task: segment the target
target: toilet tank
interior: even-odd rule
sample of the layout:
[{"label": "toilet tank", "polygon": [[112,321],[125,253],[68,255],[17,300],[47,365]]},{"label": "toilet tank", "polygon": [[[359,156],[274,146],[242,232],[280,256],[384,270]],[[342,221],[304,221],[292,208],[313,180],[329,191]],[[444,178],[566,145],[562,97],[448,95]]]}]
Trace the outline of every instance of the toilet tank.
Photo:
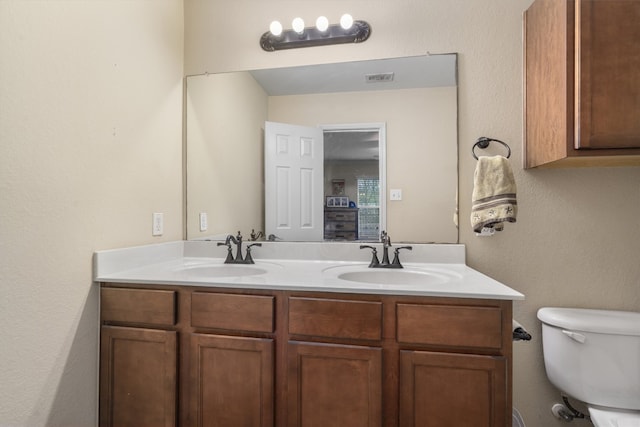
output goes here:
[{"label": "toilet tank", "polygon": [[538,310],[538,317],[542,323],[543,350],[545,366],[548,378],[555,386],[568,395],[590,404],[623,409],[640,410],[640,313],[620,311],[545,307]]}]

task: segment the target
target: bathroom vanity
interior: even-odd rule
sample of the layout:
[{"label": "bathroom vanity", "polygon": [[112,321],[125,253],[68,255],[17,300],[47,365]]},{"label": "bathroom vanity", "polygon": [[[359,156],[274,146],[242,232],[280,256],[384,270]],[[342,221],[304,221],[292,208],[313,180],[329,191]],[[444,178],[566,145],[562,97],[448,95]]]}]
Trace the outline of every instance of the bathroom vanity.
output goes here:
[{"label": "bathroom vanity", "polygon": [[[267,259],[252,266],[222,264],[222,259],[189,256],[190,246],[213,247],[211,242],[181,242],[172,245],[171,254],[131,256],[134,251],[144,252],[144,247],[96,254],[96,279],[101,285],[100,426],[144,425],[185,426],[458,426],[462,425],[511,426],[512,300],[524,298],[521,294],[465,266],[464,248],[459,245],[426,245],[409,256],[402,272],[372,272],[362,260],[369,255],[346,243],[335,247],[359,260],[341,261],[310,259]],[[443,246],[448,255],[438,255],[433,263],[411,263],[411,256],[423,257],[436,246]],[[274,256],[287,245],[279,243],[273,245]],[[235,267],[241,276],[232,274]]]}]

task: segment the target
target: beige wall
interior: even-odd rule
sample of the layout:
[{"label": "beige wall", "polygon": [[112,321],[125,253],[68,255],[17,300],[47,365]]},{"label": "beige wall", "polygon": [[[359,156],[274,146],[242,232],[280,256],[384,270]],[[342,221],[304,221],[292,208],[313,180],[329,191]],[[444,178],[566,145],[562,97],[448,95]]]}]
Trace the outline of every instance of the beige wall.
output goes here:
[{"label": "beige wall", "polygon": [[[267,94],[248,72],[192,76],[187,79],[187,166],[187,227],[189,239],[225,235],[241,230],[246,238],[251,229],[264,230],[264,162],[263,157],[264,123],[267,118]],[[202,212],[207,213],[209,225],[207,231],[200,231],[198,214]]]},{"label": "beige wall", "polygon": [[[185,68],[190,72],[247,69],[417,54],[459,52],[460,241],[466,245],[468,264],[526,294],[526,301],[514,303],[515,315],[534,334],[534,341],[514,344],[514,401],[529,427],[564,426],[550,414],[551,404],[558,400],[558,392],[548,382],[543,367],[540,328],[534,314],[539,307],[552,305],[613,308],[640,311],[640,167],[523,171],[522,166],[522,12],[531,4],[531,0],[498,0],[476,1],[453,0],[337,1],[281,1],[259,2],[185,0],[186,29]],[[517,224],[508,224],[502,234],[487,239],[473,236],[469,222],[474,164],[470,149],[479,136],[494,137],[508,142],[512,149],[512,161],[518,186],[519,215]],[[310,23],[319,13],[326,13],[334,23],[345,9],[370,23],[373,29],[371,38],[360,46],[347,45],[267,53],[259,50],[258,39],[273,18],[288,23],[297,13]],[[224,28],[224,21],[243,24],[233,39],[215,34],[216,29]]]},{"label": "beige wall", "polygon": [[[181,138],[183,29],[182,0],[77,1],[73,0],[35,1],[1,0],[0,11],[0,426],[96,426],[97,412],[98,290],[92,282],[92,255],[95,250],[180,239],[182,235]],[[151,237],[152,212],[164,212],[164,236]]]}]

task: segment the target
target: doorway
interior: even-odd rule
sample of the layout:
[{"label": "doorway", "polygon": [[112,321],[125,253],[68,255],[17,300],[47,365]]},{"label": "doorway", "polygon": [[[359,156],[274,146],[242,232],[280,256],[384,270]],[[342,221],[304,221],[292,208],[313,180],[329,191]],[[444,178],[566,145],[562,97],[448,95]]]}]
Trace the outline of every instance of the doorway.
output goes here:
[{"label": "doorway", "polygon": [[[325,240],[350,240],[377,241],[386,223],[386,154],[386,129],[384,123],[321,125],[324,138],[324,182],[325,206]],[[355,224],[344,222],[333,223],[335,218],[355,218]],[[355,233],[347,233],[344,229],[354,229]],[[346,232],[334,233],[336,227],[340,230]],[[349,203],[344,207],[345,197]],[[344,214],[340,215],[341,210]]]}]

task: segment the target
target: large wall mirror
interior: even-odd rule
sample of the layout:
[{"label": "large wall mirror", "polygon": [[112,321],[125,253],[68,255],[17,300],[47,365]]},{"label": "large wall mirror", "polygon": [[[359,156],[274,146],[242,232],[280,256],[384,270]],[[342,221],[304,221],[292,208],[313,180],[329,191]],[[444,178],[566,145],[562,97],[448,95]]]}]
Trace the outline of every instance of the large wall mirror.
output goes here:
[{"label": "large wall mirror", "polygon": [[[457,208],[457,59],[455,54],[446,54],[189,76],[186,80],[186,235],[188,239],[218,239],[240,230],[247,237],[252,230],[287,240],[376,240],[381,229],[387,230],[394,241],[413,242],[456,243],[459,235],[454,215]],[[271,185],[270,139],[280,149],[286,146],[283,135],[292,135],[286,126],[310,132],[293,140],[298,151],[316,157],[319,175],[310,175],[306,166],[301,176],[297,171],[286,185]],[[288,221],[299,227],[316,227],[317,231],[302,237],[287,232]],[[286,205],[302,206],[290,217],[273,219],[273,214]],[[319,139],[322,149],[316,153],[305,147],[315,147]],[[290,195],[284,201],[277,196],[285,191]]]}]

